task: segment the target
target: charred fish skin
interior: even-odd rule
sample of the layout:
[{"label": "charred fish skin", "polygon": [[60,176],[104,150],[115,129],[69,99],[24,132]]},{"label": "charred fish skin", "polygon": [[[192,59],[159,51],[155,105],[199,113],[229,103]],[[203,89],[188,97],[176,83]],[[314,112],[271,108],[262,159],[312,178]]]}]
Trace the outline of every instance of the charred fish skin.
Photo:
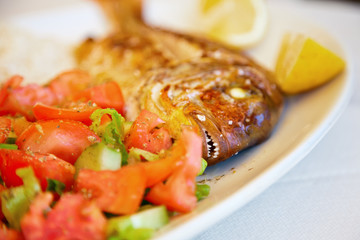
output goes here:
[{"label": "charred fish skin", "polygon": [[[138,94],[142,107],[151,110],[165,119],[172,121],[182,122],[182,118],[170,117],[174,115],[172,109],[181,109],[186,118],[194,125],[198,126],[199,131],[203,138],[203,149],[204,157],[210,165],[226,159],[240,151],[263,141],[269,136],[280,114],[282,102],[282,97],[273,84],[268,82],[266,75],[248,66],[234,65],[208,58],[189,62],[185,62],[148,72],[142,89]],[[172,124],[171,129],[180,131],[180,124]]]},{"label": "charred fish skin", "polygon": [[[168,122],[169,128],[174,138],[179,136],[182,125],[192,125],[196,127],[203,139],[203,157],[212,165],[226,159],[244,149],[262,142],[268,138],[282,111],[283,99],[282,95],[276,86],[272,76],[269,72],[257,64],[253,60],[237,50],[229,49],[219,44],[202,39],[153,28],[145,25],[140,21],[138,12],[140,1],[110,0],[99,1],[112,19],[118,31],[104,39],[96,40],[87,40],[77,49],[76,55],[80,68],[87,70],[100,81],[115,79],[121,87],[127,103],[127,119],[134,120],[142,109],[146,109],[155,113]],[[129,11],[135,11],[134,15],[129,15]],[[131,18],[126,25],[125,19]],[[131,9],[125,14],[124,9]]]}]

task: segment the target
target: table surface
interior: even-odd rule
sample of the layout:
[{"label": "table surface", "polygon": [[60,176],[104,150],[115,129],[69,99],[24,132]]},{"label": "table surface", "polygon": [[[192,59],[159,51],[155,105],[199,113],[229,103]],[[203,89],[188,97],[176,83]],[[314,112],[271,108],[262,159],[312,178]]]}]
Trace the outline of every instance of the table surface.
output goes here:
[{"label": "table surface", "polygon": [[[298,9],[301,15],[322,25],[331,30],[331,34],[346,36],[346,44],[350,44],[355,65],[355,84],[352,98],[342,115],[334,126],[308,156],[283,177],[255,199],[246,205],[193,239],[207,240],[216,239],[241,239],[245,240],[260,239],[272,240],[287,239],[328,240],[339,239],[343,240],[360,239],[360,229],[358,225],[360,218],[360,130],[359,122],[360,114],[360,1],[300,0],[267,0],[268,4],[276,3]],[[11,4],[6,4],[7,10],[1,11],[6,1],[0,1],[0,15],[25,12],[29,10],[22,3],[26,0],[13,0]],[[32,2],[32,9],[52,7],[56,4],[70,4],[71,0],[53,1],[36,0]]]}]

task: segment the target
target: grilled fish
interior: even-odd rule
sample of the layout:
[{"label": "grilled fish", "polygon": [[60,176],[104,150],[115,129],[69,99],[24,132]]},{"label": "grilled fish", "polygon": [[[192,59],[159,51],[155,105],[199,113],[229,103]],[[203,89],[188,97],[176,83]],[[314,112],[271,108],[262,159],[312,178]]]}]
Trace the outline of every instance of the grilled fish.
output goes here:
[{"label": "grilled fish", "polygon": [[105,81],[109,79],[115,79],[121,87],[126,101],[126,117],[132,121],[144,108],[157,114],[168,123],[168,128],[175,139],[179,136],[182,124],[192,125],[197,128],[203,139],[203,156],[207,161],[211,165],[226,159],[244,149],[259,143],[267,139],[278,119],[282,109],[283,98],[275,84],[271,73],[264,69],[243,53],[237,50],[227,48],[219,44],[197,37],[184,35],[147,26],[141,19],[141,0],[97,0],[113,24],[114,31],[104,39],[87,39],[76,50],[76,58],[80,68],[87,70],[99,81]]}]

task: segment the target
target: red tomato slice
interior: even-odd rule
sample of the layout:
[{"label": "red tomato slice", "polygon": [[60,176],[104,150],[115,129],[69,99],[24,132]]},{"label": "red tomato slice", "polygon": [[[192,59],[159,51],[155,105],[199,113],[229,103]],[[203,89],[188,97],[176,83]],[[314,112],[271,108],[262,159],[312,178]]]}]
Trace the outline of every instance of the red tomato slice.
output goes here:
[{"label": "red tomato slice", "polygon": [[41,121],[34,123],[25,130],[17,139],[16,143],[19,147],[19,149],[33,152],[44,153],[50,153],[72,164],[73,165],[85,148],[96,142],[100,142],[100,138],[84,124],[80,122],[71,120],[50,120],[48,121]]},{"label": "red tomato slice", "polygon": [[[39,240],[69,239],[86,240],[101,240],[105,239],[106,235],[105,229],[106,225],[106,219],[95,203],[85,200],[81,194],[67,194],[63,195],[53,209],[49,211],[52,199],[52,195],[48,193],[42,193],[36,197],[30,207],[30,211],[21,219],[21,229],[26,239]],[[47,213],[47,219],[44,214],[44,213]]]},{"label": "red tomato slice", "polygon": [[144,168],[147,177],[146,182],[146,187],[151,187],[158,183],[162,182],[171,175],[171,174],[179,164],[183,164],[178,160],[181,160],[184,151],[183,147],[178,144],[174,144],[172,148],[168,150],[164,156],[159,159],[154,161],[143,162],[137,163]]},{"label": "red tomato slice", "polygon": [[20,79],[19,77],[15,80],[10,79],[9,81],[15,81],[15,83],[10,83],[6,84],[1,90],[0,105],[0,115],[5,115],[9,114],[11,115],[15,115],[19,114],[25,116],[29,120],[34,120],[34,117],[32,113],[32,107],[37,103],[43,103],[48,105],[52,105],[57,103],[56,97],[50,89],[46,87],[42,87],[36,84],[30,84],[26,86],[19,86]]},{"label": "red tomato slice", "polygon": [[0,224],[0,239],[3,240],[24,240],[24,239],[23,235],[19,232],[9,228],[8,229],[5,225],[1,226]]},{"label": "red tomato slice", "polygon": [[119,112],[120,114],[124,115],[125,111],[124,110],[124,100],[123,95],[119,86],[116,82],[112,81],[105,83],[85,90],[79,93],[75,96],[74,95],[74,100],[78,100],[87,101],[91,100],[92,101],[102,108],[112,108]]},{"label": "red tomato slice", "polygon": [[0,93],[0,106],[3,105],[9,94],[9,91],[13,88],[19,87],[22,81],[23,81],[23,77],[19,75],[14,75],[14,76],[10,78],[5,82],[1,88]]},{"label": "red tomato slice", "polygon": [[30,154],[24,151],[16,150],[0,149],[0,170],[1,176],[7,187],[13,187],[23,185],[22,179],[16,175],[16,170],[25,167],[30,166],[33,168],[35,175],[39,180],[43,190],[45,190],[47,186],[47,179],[54,179],[64,183],[67,190],[70,190],[74,180],[75,168],[70,164],[58,158],[53,155],[47,155],[35,153]]},{"label": "red tomato slice", "polygon": [[[0,200],[0,221],[4,219],[4,216],[2,212],[1,203],[1,197]],[[6,186],[5,188],[4,186],[0,184],[0,195],[2,191],[6,190]]]},{"label": "red tomato slice", "polygon": [[3,117],[0,117],[0,143],[4,143],[8,136],[11,131],[12,123],[11,119]]},{"label": "red tomato slice", "polygon": [[50,205],[53,200],[53,195],[48,192],[43,193],[39,193],[32,202],[30,206],[29,210],[22,218],[20,223],[22,232],[26,239],[37,240],[46,240],[48,239],[45,233],[44,229],[46,222],[45,216],[50,210]]},{"label": "red tomato slice", "polygon": [[195,194],[195,182],[197,173],[199,172],[201,167],[202,145],[201,137],[197,135],[194,131],[188,129],[184,129],[180,138],[176,144],[178,145],[170,150],[174,151],[178,151],[182,154],[177,167],[165,183],[162,182],[158,183],[150,190],[145,199],[150,202],[159,205],[166,205],[169,210],[185,213],[189,212],[195,208],[197,200]]},{"label": "red tomato slice", "polygon": [[27,106],[27,108],[23,110],[27,110],[37,103],[39,102],[50,105],[56,104],[57,102],[56,98],[52,91],[49,88],[40,86],[36,84],[30,84],[23,87],[19,87],[12,90],[12,93],[16,99],[22,106],[23,108]]},{"label": "red tomato slice", "polygon": [[90,240],[88,239],[100,240],[105,239],[106,234],[105,230],[106,224],[106,219],[105,217],[95,203],[87,200],[80,194],[64,194],[61,198],[52,211],[48,215],[45,229],[48,239],[69,239]]},{"label": "red tomato slice", "polygon": [[145,189],[146,177],[142,168],[136,165],[131,166],[127,166],[115,171],[106,170],[102,171],[96,171],[85,169],[80,169],[75,185],[75,191],[83,193],[85,197],[88,197],[95,200],[100,209],[106,212],[117,214],[131,214],[137,211],[141,203]]},{"label": "red tomato slice", "polygon": [[74,106],[74,105],[70,108],[59,108],[46,105],[42,104],[37,104],[33,107],[33,111],[34,115],[37,120],[46,120],[61,119],[65,119],[79,121],[89,126],[90,125],[92,124],[92,120],[90,118],[91,114],[97,109],[101,109],[100,108],[92,105],[93,104],[87,103],[80,103],[78,104]]},{"label": "red tomato slice", "polygon": [[168,149],[172,144],[170,136],[167,130],[163,128],[155,129],[159,126],[165,122],[160,119],[157,115],[146,110],[143,110],[136,119],[132,125],[128,135],[125,140],[125,144],[128,149],[133,147],[142,149],[153,153],[157,153],[164,149]]},{"label": "red tomato slice", "polygon": [[74,70],[68,71],[60,74],[50,81],[49,86],[49,87],[56,96],[59,102],[61,102],[67,99],[71,99],[73,95],[85,89],[89,86],[91,82],[91,78],[89,74],[83,71],[74,69],[76,70]]}]

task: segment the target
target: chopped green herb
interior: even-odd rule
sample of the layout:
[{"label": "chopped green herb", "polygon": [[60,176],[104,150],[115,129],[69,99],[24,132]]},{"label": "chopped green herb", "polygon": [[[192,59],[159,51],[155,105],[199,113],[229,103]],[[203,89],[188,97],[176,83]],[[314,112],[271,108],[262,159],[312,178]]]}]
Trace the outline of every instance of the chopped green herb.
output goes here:
[{"label": "chopped green herb", "polygon": [[16,137],[8,137],[5,142],[7,144],[15,144],[16,140]]},{"label": "chopped green herb", "polygon": [[62,195],[63,192],[65,188],[65,184],[57,180],[53,179],[47,179],[47,183],[48,183],[46,191],[56,192],[57,194]]},{"label": "chopped green herb", "polygon": [[18,146],[14,144],[0,144],[0,149],[3,149],[16,150],[18,149]]},{"label": "chopped green herb", "polygon": [[201,184],[197,184],[196,187],[196,192],[195,194],[198,200],[199,201],[205,198],[209,195],[210,191],[210,186],[206,184],[200,185]]}]

